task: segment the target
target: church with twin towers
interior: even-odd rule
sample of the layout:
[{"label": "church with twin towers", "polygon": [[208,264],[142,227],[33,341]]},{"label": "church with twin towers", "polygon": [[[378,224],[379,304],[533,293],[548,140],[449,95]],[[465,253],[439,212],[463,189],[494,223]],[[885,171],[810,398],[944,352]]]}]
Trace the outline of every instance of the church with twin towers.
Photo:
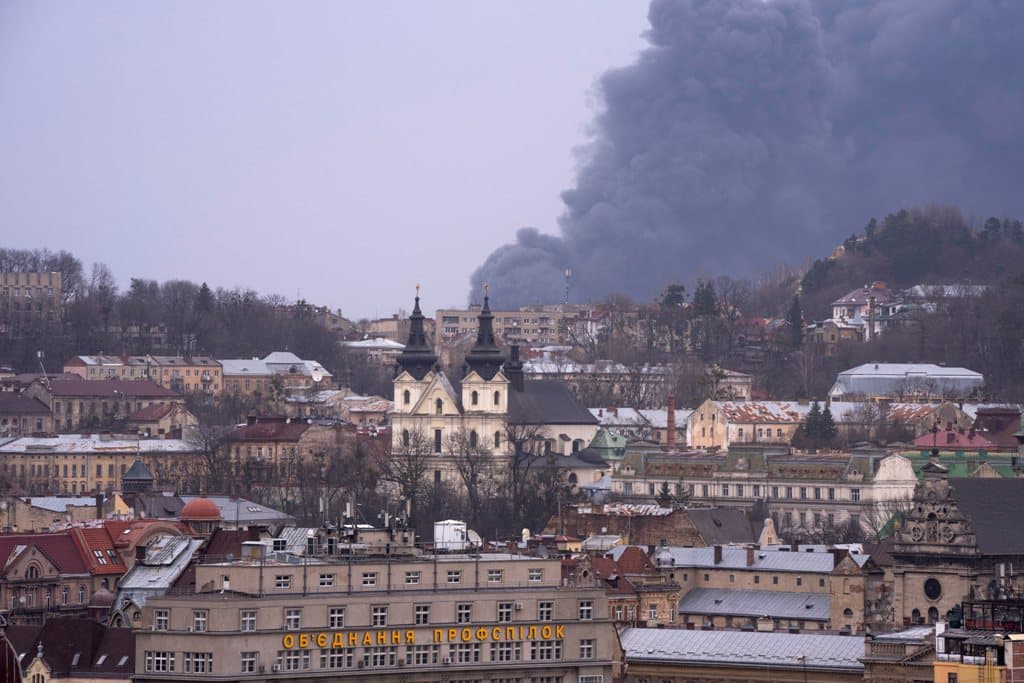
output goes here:
[{"label": "church with twin towers", "polygon": [[497,469],[519,449],[548,457],[545,463],[568,470],[567,481],[581,484],[598,479],[606,468],[599,455],[587,449],[598,429],[598,420],[578,401],[566,384],[558,380],[528,380],[525,375],[518,345],[503,351],[495,337],[492,314],[486,293],[479,315],[476,341],[466,358],[457,389],[439,365],[437,356],[426,336],[419,294],[417,290],[406,347],[398,357],[394,382],[394,411],[392,417],[392,452],[397,455],[413,452],[427,455],[429,475],[437,482],[459,480],[454,453],[469,450],[492,457]]}]

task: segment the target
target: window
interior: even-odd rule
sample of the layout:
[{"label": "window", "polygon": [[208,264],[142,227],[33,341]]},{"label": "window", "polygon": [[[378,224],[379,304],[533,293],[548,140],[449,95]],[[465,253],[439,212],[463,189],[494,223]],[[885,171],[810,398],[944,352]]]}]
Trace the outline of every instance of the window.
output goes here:
[{"label": "window", "polygon": [[435,415],[443,415],[443,400],[439,398],[435,400]]},{"label": "window", "polygon": [[419,665],[438,664],[440,657],[440,645],[416,645],[406,647],[406,664],[411,665]]},{"label": "window", "polygon": [[735,574],[729,574],[729,582],[731,583],[735,583]]},{"label": "window", "polygon": [[150,672],[175,672],[175,653],[167,651],[145,651],[145,671]]},{"label": "window", "polygon": [[434,429],[434,453],[442,453],[442,429]]},{"label": "window", "polygon": [[497,406],[501,404],[501,395],[500,391],[495,391],[493,395],[493,403],[496,407]]},{"label": "window", "polygon": [[449,570],[447,573],[447,584],[456,584],[461,583],[462,574],[462,570]]},{"label": "window", "polygon": [[488,569],[487,579],[488,583],[501,583],[503,579],[503,569]]},{"label": "window", "polygon": [[793,488],[790,486],[786,486],[785,489],[786,498],[788,499],[792,499],[793,497]]},{"label": "window", "polygon": [[498,662],[519,661],[522,657],[521,642],[492,642],[490,646],[491,658],[491,662]]},{"label": "window", "polygon": [[532,568],[528,570],[528,582],[538,582],[542,581],[543,577],[543,568]]},{"label": "window", "polygon": [[193,610],[192,615],[192,628],[194,632],[206,632],[207,628],[208,614],[208,610]]},{"label": "window", "polygon": [[538,602],[538,621],[551,621],[553,617],[553,602],[549,601]]},{"label": "window", "polygon": [[331,607],[329,610],[329,628],[337,629],[344,628],[345,624],[345,607]]},{"label": "window", "polygon": [[373,587],[377,585],[377,572],[363,572],[362,577],[362,586],[367,587]]},{"label": "window", "polygon": [[779,577],[778,576],[774,576],[773,575],[772,580],[773,585],[778,585],[779,581]]},{"label": "window", "polygon": [[258,663],[258,652],[252,651],[241,652],[241,673],[254,673],[257,671]]},{"label": "window", "polygon": [[184,672],[189,673],[212,673],[213,654],[208,652],[184,652]]},{"label": "window", "polygon": [[582,675],[578,677],[578,683],[603,683],[603,675]]},{"label": "window", "polygon": [[806,500],[807,498],[807,488],[805,487],[800,487],[799,491],[801,500]]},{"label": "window", "polygon": [[477,406],[479,402],[479,396],[478,392],[474,390],[474,391],[471,392],[471,405],[473,406]]},{"label": "window", "polygon": [[331,587],[335,585],[335,575],[332,573],[321,573],[319,576],[319,587]]},{"label": "window", "polygon": [[754,575],[754,584],[759,584],[760,582],[760,576],[758,575]]},{"label": "window", "polygon": [[410,445],[411,439],[409,430],[402,430],[402,446],[408,448]]},{"label": "window", "polygon": [[548,640],[544,641],[531,641],[531,659],[536,660],[550,660],[562,658],[562,641],[558,640]]},{"label": "window", "polygon": [[322,649],[320,656],[320,667],[326,669],[353,668],[354,649],[348,648],[333,648],[331,649]]},{"label": "window", "polygon": [[593,600],[584,600],[579,602],[579,620],[593,620]]},{"label": "window", "polygon": [[739,497],[743,497],[744,495],[744,486],[741,484],[737,484],[736,487],[736,496]]},{"label": "window", "polygon": [[371,614],[371,625],[374,627],[380,627],[387,625],[388,606],[384,605],[377,605],[372,607]]},{"label": "window", "polygon": [[580,644],[580,659],[594,659],[594,639],[581,639]]},{"label": "window", "polygon": [[851,501],[860,501],[861,497],[860,494],[861,492],[859,488],[851,488],[850,493],[850,497]]},{"label": "window", "polygon": [[649,603],[649,619],[655,622],[658,618],[658,607],[656,603]]},{"label": "window", "polygon": [[513,618],[514,603],[510,602],[503,602],[498,603],[497,612],[497,622],[511,622]]},{"label": "window", "polygon": [[826,583],[825,579],[823,578],[819,578],[819,587],[824,588]]},{"label": "window", "polygon": [[406,571],[405,574],[405,584],[410,585],[416,585],[420,583],[421,576],[421,572],[417,571]]},{"label": "window", "polygon": [[417,625],[425,625],[430,623],[430,605],[416,605],[414,609],[414,623]]},{"label": "window", "polygon": [[301,620],[302,608],[287,608],[285,611],[285,628],[288,630],[299,630],[301,627]]},{"label": "window", "polygon": [[403,404],[405,405],[409,405],[411,401],[411,396],[410,392],[407,388],[403,393]]},{"label": "window", "polygon": [[796,576],[796,585],[798,586],[802,586],[802,577],[798,576],[797,578]]},{"label": "window", "polygon": [[727,484],[722,484],[721,489],[721,495],[724,496],[729,496],[729,485]]},{"label": "window", "polygon": [[[166,631],[169,627],[169,610],[165,609],[158,609],[154,611],[154,629],[160,631]],[[65,587],[65,595],[67,590]]]},{"label": "window", "polygon": [[275,575],[275,587],[281,589],[290,588],[292,579],[291,575]]},{"label": "window", "polygon": [[475,430],[471,430],[469,437],[470,448],[477,448],[479,439],[477,433]]},{"label": "window", "polygon": [[753,497],[758,498],[761,496],[761,486],[757,484],[755,484],[754,486],[753,484],[753,489],[752,493]]},{"label": "window", "polygon": [[958,675],[959,674],[951,672],[947,674],[947,683],[958,683]]},{"label": "window", "polygon": [[311,651],[308,648],[303,650],[284,650],[278,651],[277,662],[279,667],[285,671],[290,671],[305,670],[310,668],[310,655]]},{"label": "window", "polygon": [[782,428],[778,428],[776,432],[776,436],[780,438],[784,437],[783,436],[783,432]]},{"label": "window", "polygon": [[480,661],[481,647],[480,643],[459,643],[450,646],[451,657],[454,662],[461,663],[474,663]]},{"label": "window", "polygon": [[501,442],[501,431],[495,431],[494,436],[494,449],[500,448]]},{"label": "window", "polygon": [[827,489],[827,496],[828,500],[833,501],[835,500],[835,489],[831,487]]},{"label": "window", "polygon": [[458,603],[456,609],[456,623],[470,623],[472,619],[472,605],[469,603]]}]

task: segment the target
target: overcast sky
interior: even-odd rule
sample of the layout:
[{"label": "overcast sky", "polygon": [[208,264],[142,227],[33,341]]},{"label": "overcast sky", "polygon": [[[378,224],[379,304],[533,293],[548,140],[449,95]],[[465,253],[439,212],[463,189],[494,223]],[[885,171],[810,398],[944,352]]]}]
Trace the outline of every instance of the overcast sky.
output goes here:
[{"label": "overcast sky", "polygon": [[552,232],[564,208],[558,195],[573,183],[574,149],[584,141],[594,113],[594,82],[608,68],[628,64],[643,45],[647,3],[585,0],[516,2],[143,3],[133,2],[48,3],[6,1],[0,7],[0,247],[69,249],[85,263],[106,262],[124,289],[132,277],[207,281],[212,287],[238,285],[340,308],[347,317],[383,316],[409,306],[415,283],[422,283],[425,308],[464,304],[470,272],[498,245],[510,241],[521,225]]}]

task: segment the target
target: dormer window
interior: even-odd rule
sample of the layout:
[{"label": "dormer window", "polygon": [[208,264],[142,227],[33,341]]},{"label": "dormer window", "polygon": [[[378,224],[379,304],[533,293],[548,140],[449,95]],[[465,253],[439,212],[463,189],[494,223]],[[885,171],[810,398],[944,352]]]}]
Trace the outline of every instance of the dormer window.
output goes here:
[{"label": "dormer window", "polygon": [[435,415],[443,415],[443,403],[442,399],[438,398],[435,402]]},{"label": "dormer window", "polygon": [[471,405],[473,406],[477,406],[479,402],[479,396],[478,392],[474,390],[474,391],[471,392]]},{"label": "dormer window", "polygon": [[403,393],[403,404],[405,405],[409,405],[411,401],[411,394],[410,392],[407,388]]}]

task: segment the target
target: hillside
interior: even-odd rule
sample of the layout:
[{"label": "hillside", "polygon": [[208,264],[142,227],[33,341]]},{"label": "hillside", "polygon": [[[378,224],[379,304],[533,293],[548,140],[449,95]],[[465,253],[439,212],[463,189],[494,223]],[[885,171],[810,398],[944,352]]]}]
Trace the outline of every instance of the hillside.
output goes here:
[{"label": "hillside", "polygon": [[989,218],[979,230],[973,230],[957,209],[943,207],[932,207],[923,209],[905,209],[885,217],[882,221],[871,220],[861,234],[853,235],[830,257],[815,261],[801,280],[801,296],[805,318],[820,319],[828,316],[830,302],[850,291],[873,281],[884,281],[891,287],[903,288],[919,284],[997,284],[1009,277],[1021,274],[1024,260],[1024,227],[1020,220]]}]

